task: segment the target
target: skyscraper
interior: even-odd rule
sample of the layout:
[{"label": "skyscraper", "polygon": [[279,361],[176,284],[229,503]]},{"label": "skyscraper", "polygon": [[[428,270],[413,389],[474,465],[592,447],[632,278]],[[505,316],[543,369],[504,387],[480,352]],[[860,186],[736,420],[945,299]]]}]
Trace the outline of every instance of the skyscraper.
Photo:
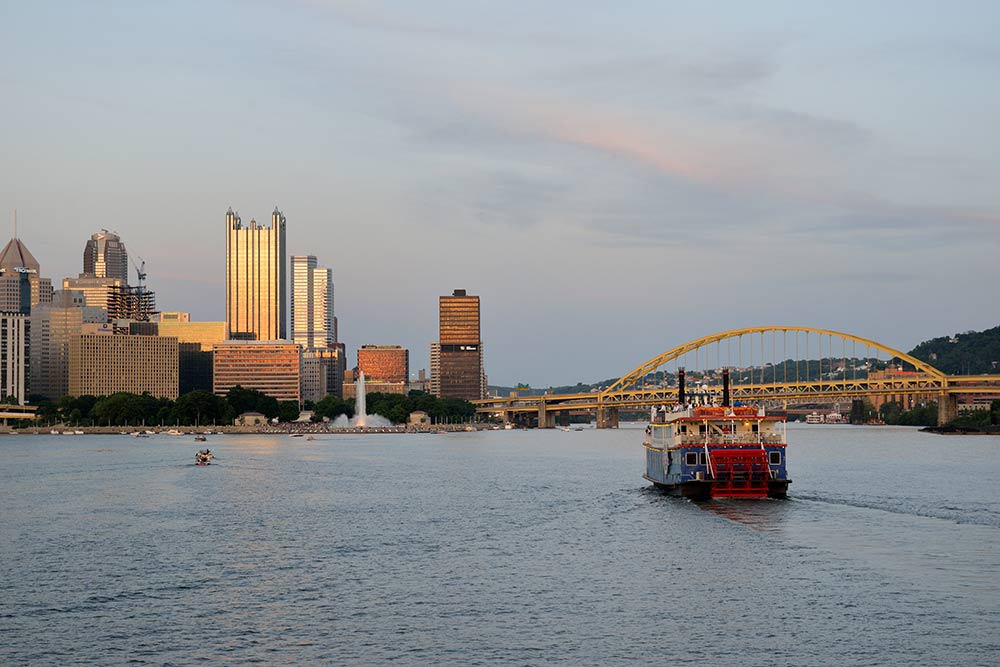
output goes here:
[{"label": "skyscraper", "polygon": [[[50,279],[39,277],[40,266],[38,262],[19,238],[13,237],[0,252],[0,312],[30,312],[30,307],[25,309],[26,301],[30,300],[30,306],[51,302],[53,289]],[[22,299],[22,292],[29,292],[30,296],[26,293]]]},{"label": "skyscraper", "polygon": [[[480,300],[478,296],[467,295],[465,290],[455,290],[452,296],[440,296],[439,301],[439,351],[432,346],[432,387],[436,388],[440,397],[446,398],[453,397],[471,400],[482,398],[484,378],[480,321]],[[435,370],[435,353],[439,354]],[[437,379],[433,376],[437,369]]]},{"label": "skyscraper", "polygon": [[69,343],[72,336],[80,334],[85,323],[103,323],[107,321],[106,311],[101,307],[87,306],[84,294],[74,291],[55,291],[52,303],[40,304],[32,310],[30,318],[30,393],[43,395],[54,401],[68,393],[69,364]]},{"label": "skyscraper", "polygon": [[259,226],[254,219],[245,228],[242,224],[239,215],[229,208],[226,215],[226,337],[231,340],[278,340],[287,338],[285,318],[287,299],[286,271],[287,267],[285,233],[286,219],[276,207],[272,214],[271,227]]},{"label": "skyscraper", "polygon": [[337,320],[334,313],[334,285],[331,269],[318,267],[316,257],[311,255],[292,255],[291,325],[293,342],[302,347],[303,355],[302,396],[304,400],[319,400],[329,394],[340,395],[346,361],[343,346],[338,344]]},{"label": "skyscraper", "polygon": [[0,399],[7,401],[16,399],[18,404],[24,405],[27,397],[29,357],[28,333],[29,329],[27,315],[23,313],[0,313]]},{"label": "skyscraper", "polygon": [[334,314],[334,287],[331,269],[317,267],[317,257],[310,255],[296,255],[291,258],[292,269],[291,284],[291,309],[292,341],[298,344],[305,350],[330,347],[337,342],[336,321]]},{"label": "skyscraper", "polygon": [[125,246],[117,234],[102,229],[100,232],[93,234],[86,244],[83,257],[83,275],[104,278],[117,278],[126,283],[128,282],[128,259]]}]

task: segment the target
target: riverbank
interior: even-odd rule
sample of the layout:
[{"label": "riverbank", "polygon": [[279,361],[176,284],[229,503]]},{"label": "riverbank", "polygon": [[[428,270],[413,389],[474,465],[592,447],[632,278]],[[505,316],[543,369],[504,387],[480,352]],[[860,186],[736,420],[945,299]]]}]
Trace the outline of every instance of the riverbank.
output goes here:
[{"label": "riverbank", "polygon": [[943,435],[1000,435],[1000,426],[991,426],[977,427],[969,426],[967,427],[946,425],[939,427],[926,427],[919,430],[925,432]]}]

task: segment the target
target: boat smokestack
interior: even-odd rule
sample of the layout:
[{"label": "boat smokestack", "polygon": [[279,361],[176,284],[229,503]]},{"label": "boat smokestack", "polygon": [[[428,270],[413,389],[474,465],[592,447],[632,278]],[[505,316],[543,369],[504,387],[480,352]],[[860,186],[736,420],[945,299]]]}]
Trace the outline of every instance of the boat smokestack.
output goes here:
[{"label": "boat smokestack", "polygon": [[723,391],[722,404],[723,407],[730,407],[730,373],[729,368],[724,368],[722,372]]},{"label": "boat smokestack", "polygon": [[677,400],[678,404],[685,404],[685,369],[682,367],[678,369],[677,378],[678,384]]}]

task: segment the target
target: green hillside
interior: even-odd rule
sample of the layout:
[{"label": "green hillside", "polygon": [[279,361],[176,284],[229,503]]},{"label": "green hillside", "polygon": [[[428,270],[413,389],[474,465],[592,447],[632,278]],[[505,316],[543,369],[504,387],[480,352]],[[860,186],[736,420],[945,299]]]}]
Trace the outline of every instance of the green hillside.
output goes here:
[{"label": "green hillside", "polygon": [[920,343],[909,353],[913,356],[927,362],[947,374],[1000,374],[1000,326],[980,332],[972,331],[936,338]]}]

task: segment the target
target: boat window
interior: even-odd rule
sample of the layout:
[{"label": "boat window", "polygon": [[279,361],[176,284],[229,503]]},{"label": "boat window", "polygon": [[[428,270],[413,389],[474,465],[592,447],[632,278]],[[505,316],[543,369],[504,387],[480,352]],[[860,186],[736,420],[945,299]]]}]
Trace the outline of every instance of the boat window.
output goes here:
[{"label": "boat window", "polygon": [[699,457],[701,465],[705,465],[707,462],[706,452],[701,452]]},{"label": "boat window", "polygon": [[778,451],[770,451],[769,454],[769,463],[772,465],[779,465],[781,462],[781,453]]},{"label": "boat window", "polygon": [[753,425],[752,426],[752,431],[753,433],[757,433],[759,430],[759,424],[755,424]]},{"label": "boat window", "polygon": [[693,466],[698,464],[698,452],[686,452],[686,465]]}]

